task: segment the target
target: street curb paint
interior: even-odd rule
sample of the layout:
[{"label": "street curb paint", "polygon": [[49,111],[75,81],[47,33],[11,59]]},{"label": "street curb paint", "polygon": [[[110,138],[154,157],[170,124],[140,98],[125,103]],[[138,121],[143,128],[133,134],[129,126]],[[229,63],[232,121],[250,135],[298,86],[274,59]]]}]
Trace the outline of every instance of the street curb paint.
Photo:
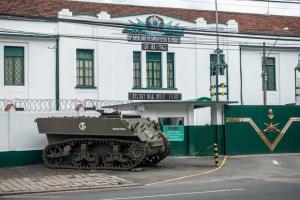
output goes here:
[{"label": "street curb paint", "polygon": [[189,178],[193,177],[200,176],[212,173],[213,172],[220,170],[225,164],[228,158],[228,156],[225,156],[222,162],[219,167],[216,168],[212,170],[209,170],[209,171],[197,174],[194,174],[185,176],[172,179],[170,179],[162,181],[146,184],[145,185],[145,186],[149,186],[158,184],[167,183],[174,182],[180,180]]}]

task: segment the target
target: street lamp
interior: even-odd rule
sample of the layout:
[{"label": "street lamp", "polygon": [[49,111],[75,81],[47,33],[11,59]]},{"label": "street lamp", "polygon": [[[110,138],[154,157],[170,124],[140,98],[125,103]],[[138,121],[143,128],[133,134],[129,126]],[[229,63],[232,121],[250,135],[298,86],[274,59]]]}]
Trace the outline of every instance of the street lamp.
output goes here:
[{"label": "street lamp", "polygon": [[228,71],[228,66],[225,62],[225,56],[222,51],[219,47],[219,29],[218,24],[219,26],[218,17],[218,13],[217,0],[215,0],[216,26],[216,31],[217,47],[213,54],[210,55],[210,89],[211,99],[214,101],[228,101]]},{"label": "street lamp", "polygon": [[295,68],[295,101],[298,106],[300,103],[300,54],[298,57],[298,63],[296,67]]},{"label": "street lamp", "polygon": [[218,48],[214,52],[214,53],[210,55],[210,87],[211,99],[214,101],[228,101],[228,96],[229,98],[228,91],[228,66],[226,62],[225,61],[225,55],[224,55],[222,50]]}]

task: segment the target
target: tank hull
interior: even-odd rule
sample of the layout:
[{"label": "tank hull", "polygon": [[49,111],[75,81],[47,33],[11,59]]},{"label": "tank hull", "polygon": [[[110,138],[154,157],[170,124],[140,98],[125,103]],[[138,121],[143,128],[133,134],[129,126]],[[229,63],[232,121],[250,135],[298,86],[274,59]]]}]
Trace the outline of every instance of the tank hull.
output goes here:
[{"label": "tank hull", "polygon": [[114,119],[92,118],[85,118],[81,117],[75,118],[40,118],[36,120],[40,133],[47,134],[48,143],[43,152],[43,159],[45,164],[51,168],[65,168],[88,169],[105,169],[128,170],[140,166],[148,166],[155,165],[169,154],[169,145],[167,139],[164,135],[158,128],[156,124],[148,119],[128,119],[120,118]]}]

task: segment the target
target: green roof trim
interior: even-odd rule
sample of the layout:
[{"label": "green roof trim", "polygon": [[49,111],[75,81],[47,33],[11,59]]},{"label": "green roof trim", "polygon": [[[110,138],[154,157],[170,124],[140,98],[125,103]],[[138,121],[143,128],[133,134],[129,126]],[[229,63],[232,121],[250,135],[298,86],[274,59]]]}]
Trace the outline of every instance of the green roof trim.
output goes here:
[{"label": "green roof trim", "polygon": [[201,98],[197,98],[188,100],[183,100],[183,102],[193,102],[198,103],[207,102],[211,102],[211,98],[205,97],[199,97]]},{"label": "green roof trim", "polygon": [[224,105],[238,103],[238,101],[211,101],[211,99],[207,97],[200,97],[200,98],[184,100],[180,100],[158,101],[136,101],[129,103],[125,104],[113,105],[108,106],[104,106],[104,108],[119,108],[140,105],[146,105],[144,104],[153,105],[157,105],[159,104],[164,105],[168,104],[170,105],[174,104],[181,105],[193,105],[195,109],[196,108],[210,107],[215,104],[222,104]]}]

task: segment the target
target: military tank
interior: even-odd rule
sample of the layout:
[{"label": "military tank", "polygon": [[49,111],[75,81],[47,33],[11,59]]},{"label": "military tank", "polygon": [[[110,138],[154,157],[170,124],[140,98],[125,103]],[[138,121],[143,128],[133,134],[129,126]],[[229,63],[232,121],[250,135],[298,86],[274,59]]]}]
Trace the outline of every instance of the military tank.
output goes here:
[{"label": "military tank", "polygon": [[169,153],[170,148],[165,134],[161,132],[158,123],[147,118],[142,118],[138,116],[123,116],[119,113],[108,114],[102,113],[100,117],[60,117],[38,118],[35,120],[38,127],[39,133],[47,134],[48,144],[43,151],[43,160],[46,166],[50,168],[64,168],[87,169],[105,169],[128,170],[140,166],[151,166],[156,164],[166,157]]}]

